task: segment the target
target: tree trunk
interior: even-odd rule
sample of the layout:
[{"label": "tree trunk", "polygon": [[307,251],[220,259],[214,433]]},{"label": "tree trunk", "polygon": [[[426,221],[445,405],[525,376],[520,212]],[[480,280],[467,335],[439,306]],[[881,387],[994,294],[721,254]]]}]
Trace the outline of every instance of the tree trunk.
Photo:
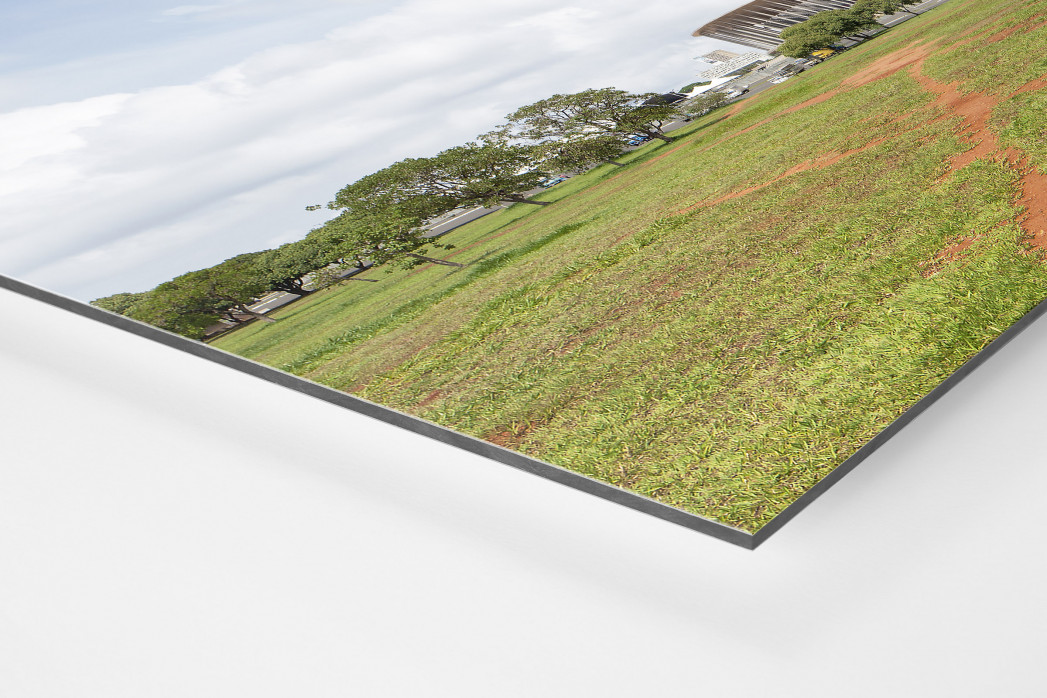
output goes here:
[{"label": "tree trunk", "polygon": [[417,258],[431,263],[456,267],[463,267],[465,265],[455,262],[428,257],[417,253],[409,252],[405,255],[407,256]]},{"label": "tree trunk", "polygon": [[285,284],[275,284],[271,287],[275,290],[284,292],[300,296],[304,296],[311,293],[313,291],[305,289],[299,284],[294,284],[289,283]]},{"label": "tree trunk", "polygon": [[271,323],[275,323],[277,320],[266,315],[250,310],[243,304],[236,306],[237,310],[244,314],[263,321]]}]

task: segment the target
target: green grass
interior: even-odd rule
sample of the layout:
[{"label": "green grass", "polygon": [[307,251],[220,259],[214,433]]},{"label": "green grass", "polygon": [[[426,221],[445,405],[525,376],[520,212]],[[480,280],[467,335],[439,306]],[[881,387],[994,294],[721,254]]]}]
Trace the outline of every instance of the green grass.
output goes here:
[{"label": "green grass", "polygon": [[[516,205],[445,235],[463,269],[429,266],[409,272],[365,272],[380,283],[346,283],[276,312],[279,323],[251,325],[221,338],[214,345],[750,531],[756,531],[1047,295],[1047,275],[1041,257],[1020,245],[1019,172],[989,156],[947,176],[949,159],[972,146],[957,132],[962,123],[905,69],[793,112],[788,109],[838,87],[843,79],[900,49],[937,40],[923,74],[1000,99],[989,121],[1002,146],[1020,149],[1036,166],[1045,167],[1044,90],[1011,93],[1047,72],[1040,48],[1047,43],[1043,27],[987,42],[1016,21],[1034,27],[1047,14],[1047,2],[954,0],[749,101],[735,114],[723,109],[687,125],[673,144],[652,143],[625,156],[626,168],[604,166],[545,191],[548,207]],[[819,157],[854,151],[829,166]],[[942,254],[963,239],[964,249]]]}]

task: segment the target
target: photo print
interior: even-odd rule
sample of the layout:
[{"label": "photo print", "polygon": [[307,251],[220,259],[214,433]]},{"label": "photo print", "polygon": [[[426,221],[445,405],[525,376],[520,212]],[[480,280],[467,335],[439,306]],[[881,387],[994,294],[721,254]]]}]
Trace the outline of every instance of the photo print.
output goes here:
[{"label": "photo print", "polygon": [[757,546],[1041,312],[1047,293],[1047,0],[798,0],[694,3],[550,2],[520,8],[468,0],[278,3],[244,0],[174,7],[149,1],[130,9],[106,2],[73,8],[49,1],[26,6],[7,24],[0,115],[4,128],[0,285],[476,453],[745,547]]}]

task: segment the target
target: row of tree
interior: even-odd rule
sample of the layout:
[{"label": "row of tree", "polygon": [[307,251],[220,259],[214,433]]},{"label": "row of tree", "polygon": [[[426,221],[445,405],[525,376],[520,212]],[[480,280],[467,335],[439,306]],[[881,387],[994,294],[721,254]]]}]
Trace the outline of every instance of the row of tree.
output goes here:
[{"label": "row of tree", "polygon": [[867,38],[865,30],[881,27],[874,17],[883,14],[893,14],[899,12],[915,13],[907,9],[907,6],[917,4],[915,0],[858,0],[850,9],[824,11],[813,15],[805,21],[791,26],[783,30],[780,35],[784,42],[775,49],[778,54],[791,57],[803,58],[818,50],[830,47],[842,39],[849,38],[857,40]]},{"label": "row of tree", "polygon": [[[616,159],[636,137],[672,142],[663,129],[668,122],[707,113],[725,104],[728,98],[718,92],[707,92],[680,105],[667,95],[631,93],[609,87],[555,95],[517,109],[497,128],[468,143],[450,148],[430,157],[404,159],[341,188],[326,206],[337,214],[299,240],[272,250],[242,254],[207,269],[189,272],[142,293],[121,293],[95,300],[92,304],[194,338],[201,338],[217,321],[233,324],[255,319],[273,320],[250,309],[256,298],[276,290],[301,296],[345,278],[347,269],[379,265],[407,268],[427,262],[455,267],[461,264],[432,256],[431,250],[452,248],[426,236],[425,222],[460,207],[518,203],[542,206],[550,204],[531,196],[553,172],[581,172],[603,163],[622,166]],[[849,9],[822,12],[784,30],[777,54],[801,58],[879,25],[874,17],[905,10],[914,0],[859,0]]]},{"label": "row of tree", "polygon": [[255,300],[273,290],[302,295],[343,279],[347,269],[381,265],[408,268],[425,262],[458,267],[459,263],[431,256],[431,250],[452,248],[426,236],[425,222],[462,206],[487,206],[516,203],[544,206],[550,204],[531,197],[554,172],[583,171],[605,162],[621,166],[616,160],[636,136],[670,142],[673,138],[662,130],[671,121],[703,114],[723,105],[727,99],[720,93],[707,94],[679,106],[671,96],[603,88],[565,95],[557,94],[509,113],[504,124],[466,144],[448,149],[430,157],[404,159],[343,187],[326,206],[337,214],[301,239],[275,249],[238,255],[210,268],[189,272],[142,293],[121,293],[92,301],[94,305],[194,338],[202,338],[218,321],[234,324],[254,319],[273,320],[250,309]]}]

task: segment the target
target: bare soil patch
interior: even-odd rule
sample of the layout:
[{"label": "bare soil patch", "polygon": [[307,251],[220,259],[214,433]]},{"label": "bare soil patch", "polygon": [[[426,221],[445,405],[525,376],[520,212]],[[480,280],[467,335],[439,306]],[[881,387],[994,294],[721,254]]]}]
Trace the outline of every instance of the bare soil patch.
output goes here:
[{"label": "bare soil patch", "polygon": [[883,56],[864,69],[843,80],[842,85],[853,88],[865,85],[894,74],[917,63],[922,63],[932,52],[936,47],[936,41],[923,44],[914,44]]},{"label": "bare soil patch", "polygon": [[1020,223],[1026,235],[1025,242],[1035,249],[1047,251],[1047,175],[1041,173],[1035,168],[1028,165],[1027,159],[1023,159],[1020,164],[1021,178],[1021,192],[1019,196],[1019,203],[1025,210]]},{"label": "bare soil patch", "polygon": [[1026,23],[1020,23],[999,32],[987,38],[985,42],[987,44],[995,43],[1003,40],[1018,32],[1025,33],[1029,33],[1047,25],[1047,20],[1042,20],[1036,24]]}]

